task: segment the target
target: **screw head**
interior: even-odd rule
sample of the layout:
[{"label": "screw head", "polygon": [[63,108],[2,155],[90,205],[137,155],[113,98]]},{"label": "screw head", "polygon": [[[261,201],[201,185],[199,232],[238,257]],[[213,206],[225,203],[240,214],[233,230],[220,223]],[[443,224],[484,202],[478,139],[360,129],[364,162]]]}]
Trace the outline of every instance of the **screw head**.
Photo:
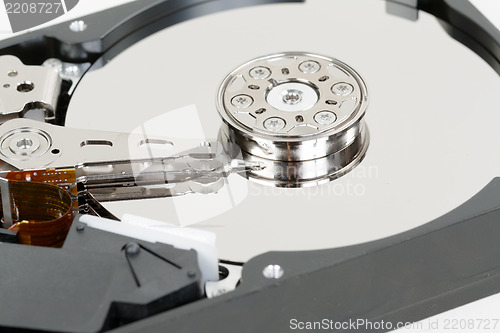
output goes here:
[{"label": "screw head", "polygon": [[351,84],[343,82],[340,83],[338,83],[332,86],[331,90],[335,95],[340,96],[346,96],[354,92],[354,88]]},{"label": "screw head", "polygon": [[251,69],[249,73],[250,76],[255,79],[264,79],[268,78],[271,74],[271,70],[269,68],[261,66],[259,66]]},{"label": "screw head", "polygon": [[284,119],[277,117],[272,117],[267,119],[266,119],[263,124],[266,129],[271,131],[276,132],[281,130],[285,127],[286,123]]},{"label": "screw head", "polygon": [[141,249],[140,250],[140,245],[136,243],[128,243],[125,248],[126,254],[130,256],[134,256],[138,254],[139,253]]},{"label": "screw head", "polygon": [[312,60],[302,62],[299,66],[299,70],[304,73],[307,74],[313,74],[317,72],[321,69],[321,65],[317,62]]},{"label": "screw head", "polygon": [[70,30],[74,32],[81,32],[85,31],[88,27],[88,26],[86,22],[82,20],[76,20],[72,22],[71,22],[69,26]]},{"label": "screw head", "polygon": [[277,279],[281,278],[284,274],[284,272],[283,268],[279,265],[269,265],[264,268],[263,273],[264,277],[268,279]]},{"label": "screw head", "polygon": [[318,124],[323,125],[328,125],[332,124],[336,121],[337,117],[336,116],[333,112],[327,111],[321,111],[317,113],[316,113],[314,117],[314,119]]},{"label": "screw head", "polygon": [[295,89],[288,89],[282,93],[283,98],[282,98],[285,103],[289,105],[295,105],[301,102],[303,93],[302,91]]},{"label": "screw head", "polygon": [[242,95],[238,95],[232,98],[231,103],[234,106],[238,108],[246,108],[252,105],[253,103],[253,99],[252,97],[247,95],[241,94]]},{"label": "screw head", "polygon": [[84,231],[85,227],[83,224],[78,224],[76,228],[77,231],[80,232]]}]

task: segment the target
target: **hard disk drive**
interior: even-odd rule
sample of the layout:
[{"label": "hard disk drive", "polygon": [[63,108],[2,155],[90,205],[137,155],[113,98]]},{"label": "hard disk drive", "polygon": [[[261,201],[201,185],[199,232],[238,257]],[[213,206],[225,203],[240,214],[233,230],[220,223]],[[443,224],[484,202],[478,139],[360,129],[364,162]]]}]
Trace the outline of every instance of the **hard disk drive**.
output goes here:
[{"label": "hard disk drive", "polygon": [[[0,328],[14,332],[192,332],[391,331],[499,292],[500,252],[500,208],[498,105],[500,86],[500,31],[469,0],[444,0],[138,0],[0,41],[0,185],[3,217],[0,238],[3,257]],[[478,321],[462,329],[500,329]]]}]

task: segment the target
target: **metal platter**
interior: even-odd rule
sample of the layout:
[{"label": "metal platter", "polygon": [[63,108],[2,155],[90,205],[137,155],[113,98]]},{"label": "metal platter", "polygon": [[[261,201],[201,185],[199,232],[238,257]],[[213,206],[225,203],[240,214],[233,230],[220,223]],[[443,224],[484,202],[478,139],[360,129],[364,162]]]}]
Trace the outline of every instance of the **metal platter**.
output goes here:
[{"label": "metal platter", "polygon": [[242,261],[271,250],[308,250],[336,247],[374,240],[422,225],[462,204],[498,175],[500,156],[494,152],[500,144],[500,136],[496,127],[499,115],[494,97],[500,89],[500,78],[479,56],[448,36],[434,17],[422,13],[416,22],[387,14],[384,2],[372,0],[343,1],[337,0],[316,0],[301,4],[269,5],[228,11],[191,20],[157,33],[132,46],[103,67],[89,72],[77,87],[68,110],[66,127],[158,134],[187,149],[201,142],[219,138],[223,122],[217,109],[217,92],[225,77],[243,64],[266,55],[293,52],[321,55],[352,66],[368,86],[370,104],[363,119],[370,132],[369,146],[363,160],[348,173],[334,180],[307,187],[283,188],[265,181],[256,182],[239,175],[231,175],[219,193],[162,199],[107,203],[107,208],[118,216],[129,213],[216,232],[220,258]]}]

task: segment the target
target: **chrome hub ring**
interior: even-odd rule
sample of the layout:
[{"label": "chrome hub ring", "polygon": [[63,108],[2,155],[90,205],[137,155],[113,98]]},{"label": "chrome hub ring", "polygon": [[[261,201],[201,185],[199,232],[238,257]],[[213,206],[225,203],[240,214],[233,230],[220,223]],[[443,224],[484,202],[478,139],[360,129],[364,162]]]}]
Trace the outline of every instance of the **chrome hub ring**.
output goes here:
[{"label": "chrome hub ring", "polygon": [[263,161],[267,166],[265,170],[249,173],[248,177],[277,186],[296,187],[325,182],[343,175],[359,163],[366,153],[369,141],[369,135],[363,119],[368,103],[367,87],[360,75],[346,64],[336,59],[308,53],[291,52],[266,56],[249,61],[230,73],[223,82],[218,93],[217,104],[218,110],[224,121],[224,125],[221,131],[221,139],[239,145],[246,159]]}]

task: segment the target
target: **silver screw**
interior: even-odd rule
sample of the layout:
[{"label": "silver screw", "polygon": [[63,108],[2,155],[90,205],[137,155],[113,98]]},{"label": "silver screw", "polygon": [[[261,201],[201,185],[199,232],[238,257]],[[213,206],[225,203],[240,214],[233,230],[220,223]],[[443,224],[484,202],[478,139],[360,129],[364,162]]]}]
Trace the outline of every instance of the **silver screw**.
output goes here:
[{"label": "silver screw", "polygon": [[232,98],[231,103],[234,106],[238,108],[246,108],[252,105],[253,103],[253,98],[247,95],[241,94],[242,95],[238,95]]},{"label": "silver screw", "polygon": [[299,103],[302,99],[302,96],[303,92],[299,90],[294,89],[290,89],[283,92],[283,98],[282,98],[285,103],[289,105],[295,105]]},{"label": "silver screw", "polygon": [[138,254],[141,250],[140,245],[136,243],[132,242],[130,243],[129,243],[125,246],[125,250],[126,254],[130,256],[134,256]]},{"label": "silver screw", "polygon": [[268,78],[271,74],[271,70],[269,68],[261,66],[257,66],[259,67],[252,68],[249,73],[252,78],[257,79],[264,79]]},{"label": "silver screw", "polygon": [[332,86],[331,91],[336,95],[341,96],[345,96],[350,94],[354,91],[354,87],[350,84],[349,83],[341,82],[342,83],[338,83]]},{"label": "silver screw", "polygon": [[284,271],[282,267],[278,265],[269,265],[264,268],[263,273],[264,277],[268,279],[277,279],[281,278],[284,274]]},{"label": "silver screw", "polygon": [[313,74],[317,72],[321,69],[321,65],[317,62],[312,60],[302,62],[299,66],[299,70],[304,73],[309,74]]},{"label": "silver screw", "polygon": [[85,21],[81,20],[77,20],[72,22],[71,23],[69,26],[70,30],[74,32],[81,32],[85,31],[88,27],[87,23]]},{"label": "silver screw", "polygon": [[277,117],[273,117],[266,119],[264,122],[264,127],[269,130],[275,132],[282,130],[285,127],[286,123],[284,119]]},{"label": "silver screw", "polygon": [[337,118],[335,114],[333,112],[327,111],[321,111],[317,113],[316,113],[314,117],[314,119],[318,124],[323,125],[329,125],[335,122]]}]

